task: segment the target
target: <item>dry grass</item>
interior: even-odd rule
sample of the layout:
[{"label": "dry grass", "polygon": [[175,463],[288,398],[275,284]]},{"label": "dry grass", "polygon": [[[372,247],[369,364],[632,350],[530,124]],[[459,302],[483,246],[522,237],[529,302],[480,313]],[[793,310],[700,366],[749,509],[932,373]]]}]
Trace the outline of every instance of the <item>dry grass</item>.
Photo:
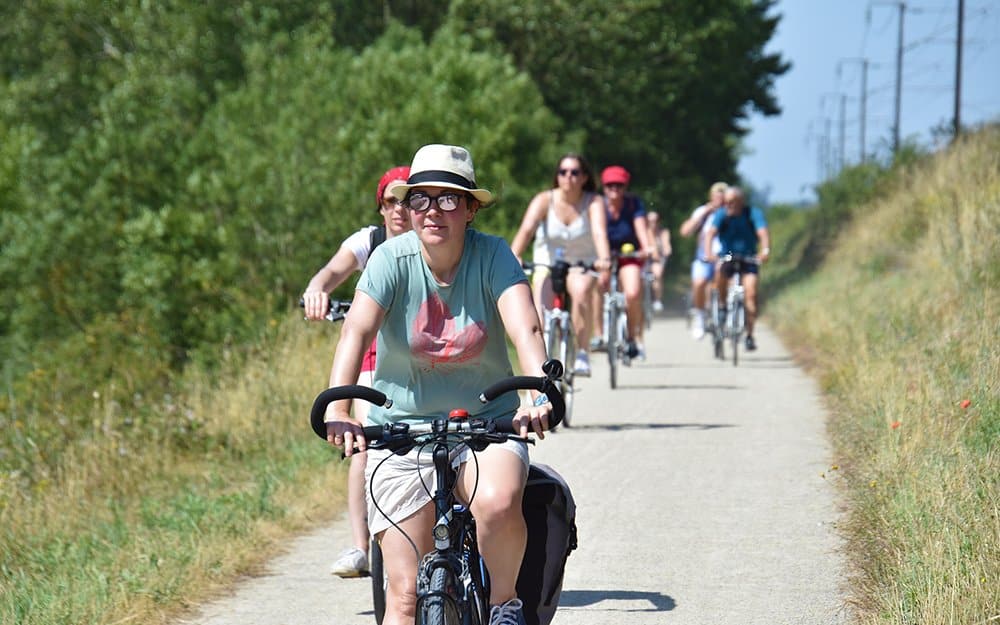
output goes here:
[{"label": "dry grass", "polygon": [[131,419],[110,402],[95,398],[93,410],[94,437],[70,450],[56,475],[26,491],[11,480],[0,482],[0,549],[4,554],[0,592],[0,622],[26,624],[143,622],[162,623],[184,606],[210,595],[238,575],[252,572],[281,546],[283,537],[335,515],[343,506],[346,463],[330,462],[331,454],[308,428],[308,404],[325,384],[335,338],[330,326],[292,321],[281,325],[268,349],[221,376],[189,371],[181,396],[164,398],[159,410],[176,412],[178,427],[137,440],[123,434]]},{"label": "dry grass", "polygon": [[781,294],[769,307],[769,314],[791,342],[812,345],[816,371],[835,408],[830,427],[841,461],[850,511],[846,532],[856,564],[855,595],[866,624],[982,624],[1000,621],[1000,131],[994,128],[967,139],[954,148],[904,172],[895,193],[862,209],[816,275]]}]

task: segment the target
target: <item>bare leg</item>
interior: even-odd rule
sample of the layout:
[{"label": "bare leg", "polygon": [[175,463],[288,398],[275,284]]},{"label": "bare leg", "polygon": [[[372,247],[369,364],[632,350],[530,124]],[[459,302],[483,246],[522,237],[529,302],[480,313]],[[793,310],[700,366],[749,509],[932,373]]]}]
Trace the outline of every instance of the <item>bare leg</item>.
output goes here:
[{"label": "bare leg", "polygon": [[619,273],[620,282],[626,301],[629,337],[633,340],[641,342],[643,335],[642,285],[641,278],[641,267],[637,265],[628,265],[620,268]]},{"label": "bare leg", "polygon": [[490,572],[491,588],[490,604],[499,605],[516,596],[516,582],[527,541],[527,529],[522,512],[522,500],[524,487],[527,477],[527,469],[518,455],[507,450],[494,446],[478,454],[478,467],[483,476],[476,487],[477,472],[475,462],[466,462],[463,466],[459,478],[459,491],[462,498],[468,502],[468,496],[475,489],[475,498],[470,507],[476,522],[480,551]]},{"label": "bare leg", "polygon": [[592,333],[593,312],[591,308],[593,299],[591,292],[594,290],[595,279],[590,275],[579,272],[571,272],[567,279],[567,289],[570,295],[572,306],[571,318],[576,341],[577,349],[589,351],[589,343]]},{"label": "bare leg", "polygon": [[752,337],[757,313],[758,275],[747,273],[743,275],[743,284],[745,292],[746,320],[747,335]]},{"label": "bare leg", "polygon": [[[379,537],[387,580],[386,595],[386,610],[382,625],[413,625],[415,620],[417,555],[407,539],[395,528],[391,528],[381,533]],[[431,532],[434,522],[434,505],[430,502],[413,515],[399,523],[400,528],[416,543],[421,556],[430,551],[434,547]]]}]

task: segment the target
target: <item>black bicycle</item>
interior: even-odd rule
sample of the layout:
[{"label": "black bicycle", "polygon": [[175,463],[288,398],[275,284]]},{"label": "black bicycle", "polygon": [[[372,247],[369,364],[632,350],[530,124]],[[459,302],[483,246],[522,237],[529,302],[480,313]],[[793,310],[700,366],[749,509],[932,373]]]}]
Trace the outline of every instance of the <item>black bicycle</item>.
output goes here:
[{"label": "black bicycle", "polygon": [[[417,625],[487,625],[489,618],[490,579],[478,548],[475,521],[468,506],[458,501],[454,492],[457,482],[457,473],[451,466],[449,449],[462,444],[474,452],[481,451],[491,444],[514,440],[533,442],[519,437],[513,427],[513,414],[495,419],[469,416],[467,409],[452,410],[448,417],[421,424],[395,423],[363,427],[369,449],[384,449],[403,455],[414,449],[431,450],[435,472],[434,492],[425,485],[434,505],[436,522],[433,528],[434,548],[420,560],[417,572]],[[547,397],[553,407],[550,429],[561,423],[565,408],[557,383],[563,372],[562,362],[550,360],[543,365],[544,377],[516,376],[502,380],[484,391],[479,398],[483,404],[511,391],[535,390]],[[327,433],[324,419],[328,403],[343,399],[360,399],[389,408],[391,403],[384,394],[369,387],[350,385],[326,389],[314,401],[310,417],[313,431],[326,441]],[[384,612],[384,584],[374,577],[376,572],[373,565],[373,599],[377,621],[381,623]]]}]

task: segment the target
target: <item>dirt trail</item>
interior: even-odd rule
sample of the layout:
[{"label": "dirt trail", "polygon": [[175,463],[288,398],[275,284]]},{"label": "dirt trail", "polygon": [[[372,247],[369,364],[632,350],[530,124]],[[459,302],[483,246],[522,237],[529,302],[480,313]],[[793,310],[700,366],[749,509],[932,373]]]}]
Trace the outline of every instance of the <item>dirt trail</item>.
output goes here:
[{"label": "dirt trail", "polygon": [[[775,336],[764,326],[758,330],[759,351],[743,355],[739,367],[712,359],[708,339],[696,343],[687,334],[682,317],[658,319],[647,336],[648,360],[621,371],[618,390],[610,391],[604,355],[595,353],[593,378],[581,381],[572,428],[562,430],[532,448],[532,458],[558,468],[568,480],[577,499],[580,546],[568,561],[561,604],[553,625],[622,625],[658,623],[682,625],[830,625],[847,623],[844,588],[846,570],[835,529],[837,514],[832,486],[821,476],[832,463],[824,429],[824,415],[815,384],[796,367]],[[342,580],[327,573],[332,558],[348,541],[348,524],[343,520],[294,541],[286,554],[272,561],[265,575],[239,584],[230,596],[204,606],[197,615],[182,621],[186,625],[364,625],[373,623],[368,580]]]}]

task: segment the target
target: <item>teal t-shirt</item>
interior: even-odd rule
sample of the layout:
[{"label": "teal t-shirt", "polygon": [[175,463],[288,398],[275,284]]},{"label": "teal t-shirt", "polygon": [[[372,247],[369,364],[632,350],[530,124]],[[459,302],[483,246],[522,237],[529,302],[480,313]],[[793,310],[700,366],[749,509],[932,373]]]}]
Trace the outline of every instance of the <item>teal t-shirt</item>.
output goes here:
[{"label": "teal t-shirt", "polygon": [[396,421],[424,421],[446,415],[454,408],[466,409],[471,415],[493,418],[511,413],[520,403],[516,394],[509,393],[484,405],[478,401],[479,394],[494,382],[513,374],[507,353],[506,332],[497,308],[497,300],[506,289],[528,279],[504,239],[468,229],[465,235],[465,250],[451,285],[441,286],[435,281],[420,252],[420,242],[414,231],[391,239],[375,250],[356,288],[368,295],[387,312],[377,338],[377,356],[373,387],[387,395],[394,402],[390,410],[372,406],[368,421],[377,424]]}]

